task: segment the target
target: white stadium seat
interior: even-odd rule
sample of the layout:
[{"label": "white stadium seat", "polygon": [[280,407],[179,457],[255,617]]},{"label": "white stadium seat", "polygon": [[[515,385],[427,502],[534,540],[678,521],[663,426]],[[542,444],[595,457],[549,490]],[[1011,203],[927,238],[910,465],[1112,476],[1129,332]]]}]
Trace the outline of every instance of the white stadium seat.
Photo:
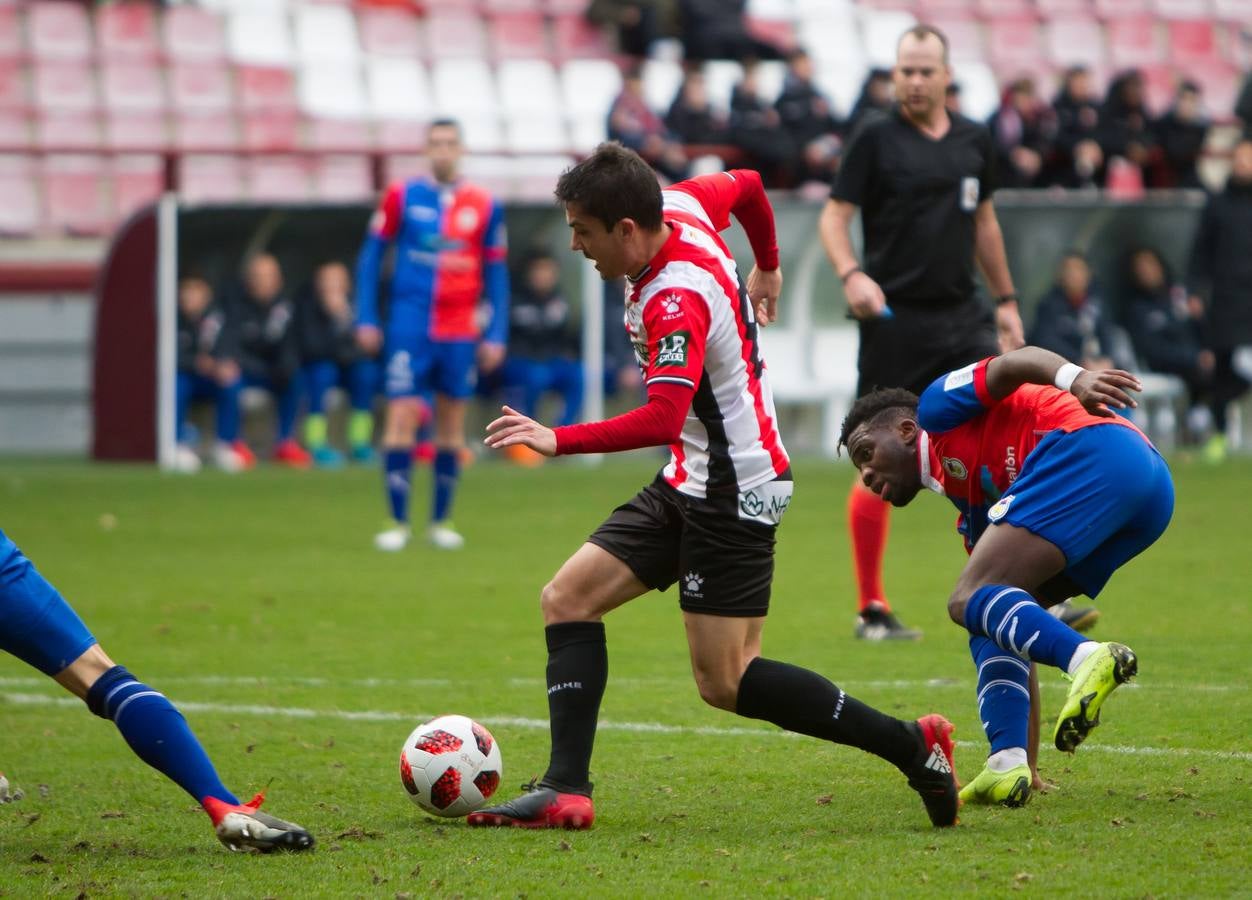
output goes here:
[{"label": "white stadium seat", "polygon": [[682,80],[682,68],[678,62],[649,59],[643,64],[643,80],[645,100],[650,107],[661,112],[667,111],[675,98]]},{"label": "white stadium seat", "polygon": [[900,36],[917,22],[917,18],[907,11],[863,9],[861,13],[862,42],[867,62],[873,66],[888,68],[895,64],[897,46]]},{"label": "white stadium seat", "polygon": [[311,115],[326,118],[362,118],[368,114],[368,103],[358,67],[354,65],[318,63],[306,65],[301,69],[299,81],[299,97],[301,109]]},{"label": "white stadium seat", "polygon": [[561,108],[560,93],[556,73],[551,63],[545,60],[505,60],[497,66],[497,80],[502,111],[511,118],[527,114],[536,114],[542,116],[559,117]]},{"label": "white stadium seat", "polygon": [[260,65],[291,66],[294,60],[294,52],[286,14],[248,7],[234,12],[229,16],[227,28],[227,45],[230,58],[236,62]]},{"label": "white stadium seat", "polygon": [[583,114],[588,114],[603,120],[613,101],[621,91],[622,78],[619,67],[608,60],[571,60],[561,65],[560,74],[563,108],[567,114],[583,119]]},{"label": "white stadium seat", "polygon": [[344,63],[355,62],[361,57],[355,17],[348,8],[328,5],[303,5],[295,9],[295,40],[297,53],[302,62],[333,62]]},{"label": "white stadium seat", "polygon": [[713,108],[724,113],[729,110],[731,96],[733,89],[743,78],[743,66],[737,62],[720,60],[706,62],[703,69],[707,94]]},{"label": "white stadium seat", "polygon": [[507,148],[511,153],[528,154],[542,153],[547,154],[561,153],[569,149],[569,142],[564,123],[559,114],[551,113],[543,116],[531,114],[510,117],[507,122],[505,131]]},{"label": "white stadium seat", "polygon": [[433,80],[436,109],[441,114],[456,117],[495,115],[499,108],[493,75],[489,66],[483,59],[449,59],[436,61],[433,68]]},{"label": "white stadium seat", "polygon": [[423,120],[431,118],[434,108],[434,101],[429,78],[425,68],[415,60],[399,58],[371,58],[366,65],[366,81],[371,114],[377,118]]}]

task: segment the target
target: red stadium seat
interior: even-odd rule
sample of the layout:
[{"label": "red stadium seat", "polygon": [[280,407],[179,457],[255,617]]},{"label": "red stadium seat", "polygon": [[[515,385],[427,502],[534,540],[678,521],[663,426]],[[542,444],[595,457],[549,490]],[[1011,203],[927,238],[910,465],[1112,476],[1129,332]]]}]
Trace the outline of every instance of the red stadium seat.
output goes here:
[{"label": "red stadium seat", "polygon": [[545,0],[542,4],[544,12],[551,16],[558,16],[584,13],[587,7],[587,0]]},{"label": "red stadium seat", "polygon": [[1213,119],[1220,122],[1230,122],[1233,118],[1233,111],[1241,86],[1241,72],[1235,67],[1216,58],[1206,61],[1197,61],[1188,65],[1184,71],[1186,76],[1198,82],[1202,88],[1204,108]]},{"label": "red stadium seat", "polygon": [[1043,35],[1039,25],[1033,18],[1000,18],[991,20],[987,25],[988,57],[993,67],[1002,72],[1010,71],[1015,67],[1036,65],[1044,59]]},{"label": "red stadium seat", "polygon": [[248,198],[254,201],[269,202],[302,202],[311,199],[312,188],[309,163],[303,157],[264,154],[247,158],[244,168]]},{"label": "red stadium seat", "polygon": [[242,122],[242,144],[245,150],[258,153],[289,152],[298,149],[301,145],[299,118],[293,113],[271,113],[246,114]]},{"label": "red stadium seat", "polygon": [[485,35],[480,20],[475,16],[441,13],[436,16],[433,12],[426,24],[427,55],[432,59],[465,58],[483,58],[487,51]]},{"label": "red stadium seat", "polygon": [[0,234],[19,236],[31,235],[38,231],[41,223],[40,202],[31,157],[23,155],[0,156],[0,196],[4,197],[4,202],[0,204]]},{"label": "red stadium seat", "polygon": [[28,45],[31,55],[42,60],[68,60],[87,61],[92,55],[91,30],[90,23],[84,4],[62,0],[44,0],[29,5],[27,9],[27,27]]},{"label": "red stadium seat", "polygon": [[1172,20],[1168,23],[1168,41],[1170,61],[1176,65],[1187,66],[1197,63],[1204,63],[1218,58],[1218,51],[1215,28],[1212,20]]},{"label": "red stadium seat", "polygon": [[20,26],[17,9],[13,7],[0,7],[0,60],[7,60],[19,58],[23,55],[25,48]]},{"label": "red stadium seat", "polygon": [[188,203],[225,202],[237,202],[245,198],[244,182],[241,162],[234,156],[192,154],[182,157],[179,163],[178,191],[183,200]]},{"label": "red stadium seat", "polygon": [[1105,47],[1104,38],[1098,23],[1088,18],[1066,18],[1052,20],[1047,26],[1047,47],[1049,59],[1058,66],[1082,65],[1097,66],[1105,61]]},{"label": "red stadium seat", "polygon": [[9,60],[0,60],[0,109],[25,109],[29,104],[25,72],[19,63]]},{"label": "red stadium seat", "polygon": [[1038,11],[1046,18],[1052,18],[1060,16],[1072,18],[1092,14],[1090,0],[1034,0]]},{"label": "red stadium seat", "polygon": [[26,151],[31,149],[32,142],[31,124],[27,115],[19,111],[8,111],[0,110],[0,153],[9,153],[17,151]]},{"label": "red stadium seat", "polygon": [[107,189],[111,180],[99,155],[53,155],[46,158],[42,166],[42,174],[45,224],[53,231],[73,234],[98,235],[106,231],[110,223],[109,199]]},{"label": "red stadium seat", "polygon": [[274,67],[240,66],[235,69],[240,107],[246,112],[281,112],[293,114],[298,111],[295,77],[290,69]]},{"label": "red stadium seat", "polygon": [[491,50],[496,59],[520,59],[545,58],[549,56],[549,50],[546,25],[542,17],[535,13],[520,13],[515,12],[500,14],[492,18],[489,27]]},{"label": "red stadium seat", "polygon": [[478,13],[480,8],[480,0],[422,0],[419,6],[425,9],[428,14],[434,16],[453,14],[474,15]]},{"label": "red stadium seat", "polygon": [[122,154],[113,159],[111,167],[113,184],[112,220],[118,224],[137,210],[159,199],[165,187],[165,170],[162,158],[154,154]]},{"label": "red stadium seat", "polygon": [[226,59],[226,45],[223,24],[219,15],[191,5],[177,5],[164,12],[164,45],[167,56],[172,60],[187,61],[214,61]]},{"label": "red stadium seat", "polygon": [[511,13],[528,13],[541,14],[536,0],[482,0],[482,7],[488,14]]},{"label": "red stadium seat", "polygon": [[101,84],[103,103],[106,109],[136,112],[154,112],[163,110],[166,105],[164,87],[160,70],[152,63],[129,61],[111,61],[104,64],[101,71]]},{"label": "red stadium seat", "polygon": [[371,162],[367,156],[335,154],[318,157],[314,162],[313,175],[313,188],[316,198],[325,202],[357,202],[373,200],[375,193]]},{"label": "red stadium seat", "polygon": [[98,6],[96,17],[96,40],[100,57],[106,59],[131,59],[154,60],[159,54],[158,32],[154,6],[148,3],[124,2]]},{"label": "red stadium seat", "polygon": [[35,67],[33,74],[33,93],[35,105],[43,110],[66,112],[87,112],[96,108],[95,77],[91,68],[83,64],[68,62],[55,63],[43,63]]},{"label": "red stadium seat", "polygon": [[334,153],[368,153],[374,149],[374,140],[370,122],[363,120],[313,118],[306,121],[304,146],[310,149]]},{"label": "red stadium seat", "polygon": [[1211,0],[1153,0],[1151,7],[1152,11],[1156,16],[1168,19],[1205,19],[1213,16],[1213,5]]},{"label": "red stadium seat", "polygon": [[1035,4],[1029,0],[976,0],[976,10],[982,16],[988,18],[1002,17],[1011,18],[1035,17],[1038,13]]},{"label": "red stadium seat", "polygon": [[926,21],[930,21],[938,17],[953,16],[966,16],[974,11],[974,0],[918,0],[916,7],[919,17]]},{"label": "red stadium seat", "polygon": [[1165,57],[1156,20],[1147,16],[1137,16],[1111,20],[1107,23],[1110,60],[1117,67],[1135,67],[1153,65],[1163,62]]},{"label": "red stadium seat", "polygon": [[54,113],[46,113],[36,119],[36,143],[42,150],[57,152],[98,150],[102,144],[99,123],[94,115],[79,113]]},{"label": "red stadium seat", "polygon": [[174,122],[174,146],[183,151],[199,152],[210,151],[233,150],[240,148],[240,143],[237,126],[233,115],[210,113],[178,115]]},{"label": "red stadium seat", "polygon": [[564,59],[596,59],[605,58],[612,55],[612,51],[602,31],[591,24],[582,15],[562,15],[553,19],[553,42],[558,55]]},{"label": "red stadium seat", "polygon": [[955,62],[969,61],[980,62],[987,59],[987,52],[984,41],[983,29],[978,21],[967,16],[955,16],[948,14],[937,14],[928,18],[927,21],[939,28],[948,39],[950,48],[950,57]]},{"label": "red stadium seat", "polygon": [[425,47],[422,42],[419,20],[412,10],[386,8],[376,9],[365,8],[358,13],[358,27],[363,50],[368,58],[383,56],[398,56],[412,59],[424,56]]},{"label": "red stadium seat", "polygon": [[1097,15],[1105,19],[1136,16],[1146,14],[1148,10],[1147,0],[1094,0],[1094,9]]},{"label": "red stadium seat", "polygon": [[169,147],[169,139],[165,117],[159,114],[115,114],[110,114],[105,123],[105,145],[108,149],[116,151],[159,151]]},{"label": "red stadium seat", "polygon": [[234,102],[229,69],[223,64],[214,62],[176,62],[169,70],[170,103],[171,109],[181,112],[224,112],[233,108]]},{"label": "red stadium seat", "polygon": [[1161,115],[1172,106],[1179,80],[1178,75],[1172,67],[1164,64],[1155,64],[1137,68],[1143,76],[1145,102],[1152,115]]}]

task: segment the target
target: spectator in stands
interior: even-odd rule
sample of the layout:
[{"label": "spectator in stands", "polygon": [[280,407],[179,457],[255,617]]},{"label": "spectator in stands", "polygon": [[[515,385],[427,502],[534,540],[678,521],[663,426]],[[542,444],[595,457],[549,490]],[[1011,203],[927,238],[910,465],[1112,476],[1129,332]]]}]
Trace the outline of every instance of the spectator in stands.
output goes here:
[{"label": "spectator in stands", "polygon": [[782,59],[786,49],[752,35],[745,17],[747,0],[677,0],[681,19],[681,36],[687,61],[719,60],[723,59],[740,61],[770,59]]},{"label": "spectator in stands", "polygon": [[1113,368],[1132,369],[1133,363],[1126,342],[1118,333],[1116,326],[1108,314],[1102,299],[1094,289],[1089,265],[1084,256],[1075,250],[1063,255],[1059,266],[1056,284],[1039,302],[1032,328],[1027,338],[1028,343],[1054,352],[1090,370]]},{"label": "spectator in stands", "polygon": [[[1208,299],[1207,308],[1211,332],[1210,345],[1215,354],[1214,401],[1222,406],[1243,394],[1252,378],[1252,137],[1244,137],[1233,148],[1230,175],[1224,190],[1211,196],[1203,212],[1194,240],[1189,273],[1189,284]],[[1225,436],[1219,431],[1205,455],[1216,462],[1225,456]]]},{"label": "spectator in stands", "polygon": [[215,301],[208,281],[196,273],[181,279],[178,286],[176,414],[177,447],[174,463],[179,472],[197,472],[200,468],[200,459],[195,449],[198,442],[194,427],[187,421],[191,401],[210,398],[215,402],[216,436],[213,459],[226,472],[236,472],[248,467],[254,460],[245,445],[238,445],[238,397],[240,386],[239,366],[223,352],[226,324],[225,312]]},{"label": "spectator in stands", "polygon": [[989,127],[995,141],[999,177],[1004,187],[1030,188],[1043,186],[1046,178],[1045,167],[1050,158],[1056,131],[1055,117],[1052,109],[1037,96],[1033,80],[1024,76],[1012,82],[1003,92],[999,109],[990,118]]},{"label": "spectator in stands", "polygon": [[317,466],[337,467],[343,464],[343,455],[329,444],[325,397],[333,387],[342,387],[347,391],[351,409],[347,425],[348,441],[352,458],[360,463],[373,461],[373,401],[379,386],[380,373],[377,359],[360,348],[355,336],[356,311],[352,303],[352,289],[350,271],[342,261],[330,261],[318,267],[311,282],[297,300],[295,329],[301,368],[301,378],[307,399],[307,413],[304,423],[305,444]]},{"label": "spectator in stands", "polygon": [[1158,150],[1145,103],[1145,89],[1142,74],[1136,70],[1130,70],[1115,77],[1109,88],[1105,102],[1100,112],[1099,139],[1104,158],[1109,161],[1114,157],[1121,157],[1138,169],[1141,176],[1147,170]]},{"label": "spectator in stands", "polygon": [[641,71],[637,66],[624,73],[622,90],[611,106],[608,116],[607,133],[608,138],[619,142],[638,153],[669,180],[681,180],[685,175],[688,163],[683,147],[666,128],[663,121],[648,105],[645,98]]},{"label": "spectator in stands", "polygon": [[1052,181],[1064,187],[1085,188],[1098,186],[1103,180],[1104,154],[1099,142],[1099,111],[1095,98],[1090,71],[1081,65],[1068,69],[1064,74],[1061,87],[1053,103],[1057,127],[1054,149]]},{"label": "spectator in stands", "polygon": [[1161,149],[1161,164],[1152,183],[1157,187],[1203,188],[1196,168],[1207,136],[1209,121],[1203,114],[1200,87],[1195,81],[1185,80],[1179,85],[1172,108],[1154,124],[1156,140]]},{"label": "spectator in stands", "polygon": [[1187,384],[1191,410],[1187,418],[1186,438],[1200,438],[1216,420],[1225,428],[1225,408],[1212,408],[1215,365],[1215,354],[1205,346],[1206,337],[1203,302],[1170,277],[1164,261],[1154,249],[1144,247],[1134,250],[1127,259],[1127,293],[1123,305],[1126,323],[1138,357],[1150,370],[1179,377]]},{"label": "spectator in stands", "polygon": [[778,110],[766,102],[758,92],[756,65],[750,64],[745,66],[744,77],[732,90],[730,117],[730,141],[746,155],[745,165],[760,172],[767,186],[791,185],[798,162],[798,151],[788,132],[782,128],[782,120]]},{"label": "spectator in stands", "polygon": [[685,76],[664,121],[670,132],[686,145],[708,145],[723,144],[728,141],[728,127],[726,121],[713,107],[709,99],[704,77],[700,70],[690,70]]},{"label": "spectator in stands", "polygon": [[1252,71],[1248,71],[1235,104],[1234,114],[1243,126],[1245,136],[1252,137]]},{"label": "spectator in stands", "polygon": [[787,72],[782,91],[775,104],[783,127],[790,136],[792,143],[798,148],[799,168],[796,180],[829,182],[837,166],[841,144],[839,136],[841,124],[835,115],[830,101],[814,82],[814,69],[811,57],[803,49],[795,49],[787,57]]},{"label": "spectator in stands", "polygon": [[273,457],[279,463],[299,468],[308,468],[312,458],[294,439],[294,428],[300,400],[299,359],[294,327],[294,304],[284,291],[283,275],[277,259],[272,254],[261,252],[250,257],[245,263],[243,281],[233,295],[231,310],[230,348],[242,372],[242,387],[261,387],[271,394],[277,407],[277,441]]},{"label": "spectator in stands", "polygon": [[[546,250],[538,249],[528,254],[523,263],[510,308],[510,338],[509,353],[504,366],[504,385],[509,404],[527,416],[535,417],[540,399],[548,391],[556,391],[562,398],[562,412],[558,419],[559,426],[577,423],[581,411],[584,388],[581,354],[581,333],[573,318],[573,310],[560,289],[560,269],[556,258]],[[504,451],[513,461],[526,465],[540,465],[545,457],[528,448],[520,451],[515,444]]]},{"label": "spectator in stands", "polygon": [[592,0],[586,12],[588,19],[595,24],[609,28],[613,32],[618,51],[622,54],[639,58],[648,57],[653,42],[672,30],[672,20],[677,17],[673,0]]},{"label": "spectator in stands", "polygon": [[849,116],[846,130],[850,135],[860,123],[866,114],[874,111],[885,112],[890,111],[894,98],[894,89],[891,69],[874,68],[870,70],[864,81],[859,95]]}]

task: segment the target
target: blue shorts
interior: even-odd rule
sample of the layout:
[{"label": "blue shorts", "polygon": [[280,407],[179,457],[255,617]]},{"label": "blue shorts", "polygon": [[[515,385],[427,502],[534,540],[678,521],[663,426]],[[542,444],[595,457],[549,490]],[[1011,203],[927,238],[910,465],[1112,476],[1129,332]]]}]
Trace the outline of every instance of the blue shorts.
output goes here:
[{"label": "blue shorts", "polygon": [[476,381],[476,341],[436,341],[425,336],[397,333],[388,333],[384,355],[384,392],[388,399],[419,396],[432,391],[457,399],[466,399],[473,395]]},{"label": "blue shorts", "polygon": [[42,671],[46,675],[55,676],[97,642],[76,613],[9,538],[0,531],[0,648]]},{"label": "blue shorts", "polygon": [[992,525],[1001,522],[1024,528],[1056,545],[1068,562],[1064,573],[1090,597],[1095,597],[1116,570],[1156,541],[1170,522],[1174,505],[1174,490],[1168,466],[1158,452],[1133,429],[1113,424],[1091,426],[1068,433],[1058,431],[1047,435],[1027,457],[1012,489],[987,511]]}]

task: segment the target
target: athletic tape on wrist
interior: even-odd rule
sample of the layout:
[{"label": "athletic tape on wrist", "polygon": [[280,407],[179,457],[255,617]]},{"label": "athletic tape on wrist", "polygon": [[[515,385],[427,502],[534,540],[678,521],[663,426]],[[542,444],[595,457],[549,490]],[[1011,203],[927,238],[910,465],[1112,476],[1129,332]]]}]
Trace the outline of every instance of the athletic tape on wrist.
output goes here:
[{"label": "athletic tape on wrist", "polygon": [[1054,379],[1054,385],[1059,389],[1069,393],[1074,382],[1078,376],[1084,370],[1081,366],[1071,363],[1067,363],[1058,369]]}]

